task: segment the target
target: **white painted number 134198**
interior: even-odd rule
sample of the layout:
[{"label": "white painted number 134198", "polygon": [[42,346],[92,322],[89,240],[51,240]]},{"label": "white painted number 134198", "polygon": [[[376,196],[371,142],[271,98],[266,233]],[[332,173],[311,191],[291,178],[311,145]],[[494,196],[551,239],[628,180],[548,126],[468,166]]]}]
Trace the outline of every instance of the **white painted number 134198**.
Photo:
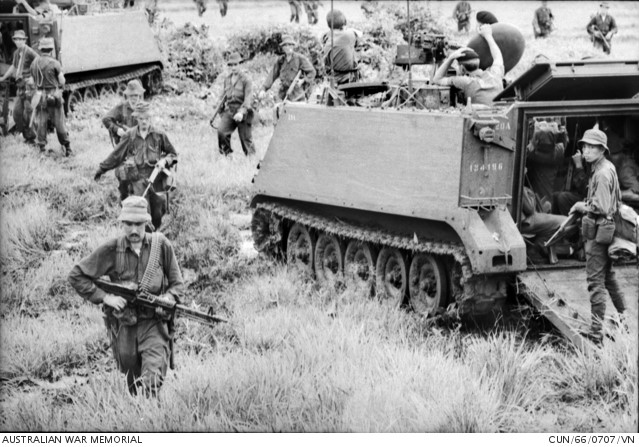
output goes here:
[{"label": "white painted number 134198", "polygon": [[503,163],[491,163],[483,164],[475,163],[471,163],[470,166],[470,172],[474,172],[495,171],[499,171],[503,170]]}]

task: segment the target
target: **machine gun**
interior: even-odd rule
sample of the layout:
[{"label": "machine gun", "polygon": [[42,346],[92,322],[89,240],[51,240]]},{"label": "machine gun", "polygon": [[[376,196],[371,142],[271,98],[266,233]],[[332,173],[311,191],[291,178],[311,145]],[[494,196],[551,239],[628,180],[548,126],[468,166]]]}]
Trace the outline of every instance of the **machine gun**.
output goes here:
[{"label": "machine gun", "polygon": [[127,286],[100,279],[95,279],[94,283],[105,292],[124,298],[129,306],[155,309],[160,308],[172,316],[181,316],[186,318],[212,327],[218,323],[228,323],[227,319],[213,314],[211,309],[206,313],[175,303],[162,299],[160,296],[154,295],[134,287]]},{"label": "machine gun", "polygon": [[224,108],[225,103],[227,98],[227,94],[224,94],[221,99],[214,113],[214,114],[210,120],[209,123],[212,128],[217,130],[217,128],[214,124],[214,121],[217,116],[221,113]]}]

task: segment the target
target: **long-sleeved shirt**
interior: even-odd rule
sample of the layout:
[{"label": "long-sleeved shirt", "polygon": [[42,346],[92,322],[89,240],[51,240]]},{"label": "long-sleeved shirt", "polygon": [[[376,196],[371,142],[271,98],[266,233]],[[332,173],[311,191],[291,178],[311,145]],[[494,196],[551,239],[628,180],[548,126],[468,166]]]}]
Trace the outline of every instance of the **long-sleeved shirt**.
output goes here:
[{"label": "long-sleeved shirt", "polygon": [[229,74],[224,80],[223,91],[226,96],[225,108],[232,111],[232,113],[242,112],[244,115],[251,107],[251,103],[253,98],[252,87],[252,82],[244,72],[239,72],[235,74]]},{"label": "long-sleeved shirt", "polygon": [[587,32],[592,35],[596,27],[605,37],[610,31],[614,35],[618,30],[615,19],[611,15],[607,15],[603,16],[601,14],[597,14],[593,16],[587,26]]},{"label": "long-sleeved shirt", "polygon": [[604,217],[611,220],[618,210],[621,199],[620,187],[616,171],[614,165],[608,160],[602,157],[601,159],[591,165],[592,170],[588,185],[588,191],[586,203],[589,209],[588,212],[594,214],[599,217]]},{"label": "long-sleeved shirt", "polygon": [[146,177],[150,175],[155,165],[159,159],[166,155],[169,167],[177,160],[177,153],[175,149],[164,132],[157,130],[151,125],[145,138],[140,135],[139,126],[136,126],[127,131],[110,155],[100,164],[99,169],[102,173],[106,172],[117,167],[125,161],[128,157],[132,157],[140,175]]},{"label": "long-sleeved shirt", "polygon": [[[294,51],[291,56],[290,60],[286,60],[286,55],[279,57],[272,69],[263,86],[263,90],[268,90],[272,85],[276,79],[280,78],[279,98],[284,99],[289,88],[300,69],[304,78],[310,83],[315,77],[316,71],[308,59],[304,56]],[[304,91],[299,82],[288,97],[292,100],[304,99]]]},{"label": "long-sleeved shirt", "polygon": [[30,68],[34,60],[38,57],[38,53],[29,47],[30,46],[25,45],[22,49],[18,49],[14,52],[13,56],[12,65],[14,67],[15,71],[13,75],[16,80],[18,80],[32,76],[31,75]]},{"label": "long-sleeved shirt", "polygon": [[104,117],[102,121],[104,125],[112,135],[116,144],[120,142],[120,138],[117,134],[118,126],[115,124],[119,124],[130,129],[138,124],[136,116],[132,116],[133,110],[128,101],[123,101],[110,110]]},{"label": "long-sleeved shirt", "polygon": [[471,10],[471,5],[466,1],[461,1],[457,3],[453,12],[453,17],[459,22],[466,22],[470,20]]},{"label": "long-sleeved shirt", "polygon": [[[68,278],[69,282],[79,295],[90,302],[97,304],[102,303],[106,293],[97,287],[92,281],[105,275],[109,277],[111,282],[121,284],[140,283],[146,270],[151,250],[151,237],[145,233],[139,255],[133,249],[128,239],[124,236],[112,239],[98,247],[95,251],[78,262],[72,269]],[[183,280],[172,245],[161,233],[158,239],[161,245],[159,265],[162,270],[162,275],[155,274],[148,291],[153,294],[158,295],[165,293],[171,294],[177,302],[181,302],[183,297]],[[117,257],[121,256],[119,263]]]}]

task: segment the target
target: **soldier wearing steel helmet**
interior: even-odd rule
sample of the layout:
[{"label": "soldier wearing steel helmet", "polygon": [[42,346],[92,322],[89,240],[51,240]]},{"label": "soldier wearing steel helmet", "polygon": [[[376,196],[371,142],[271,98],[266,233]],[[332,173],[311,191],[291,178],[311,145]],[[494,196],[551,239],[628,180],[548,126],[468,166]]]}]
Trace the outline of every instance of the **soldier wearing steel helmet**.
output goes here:
[{"label": "soldier wearing steel helmet", "polygon": [[65,123],[62,90],[66,82],[61,64],[53,56],[55,46],[53,38],[42,38],[39,43],[40,56],[32,64],[30,70],[38,93],[35,98],[39,98],[34,105],[35,109],[36,142],[41,152],[45,152],[47,140],[48,120],[53,122],[59,142],[64,148],[64,155],[68,157],[72,153]]},{"label": "soldier wearing steel helmet", "polygon": [[606,133],[597,129],[588,129],[584,134],[580,142],[584,160],[591,167],[586,200],[575,203],[569,212],[582,214],[582,235],[585,240],[586,262],[586,273],[591,306],[591,329],[587,336],[598,345],[603,343],[602,327],[605,315],[606,303],[609,295],[622,321],[626,307],[624,295],[616,279],[608,249],[612,241],[615,230],[614,220],[619,210],[621,199],[620,187],[614,164],[604,157],[609,150]]},{"label": "soldier wearing steel helmet", "polygon": [[346,16],[339,10],[328,11],[326,18],[328,27],[333,30],[325,33],[322,38],[324,61],[327,74],[333,77],[337,84],[342,84],[356,81],[359,77],[357,56],[356,55],[356,48],[360,43],[363,34],[358,30],[346,27],[347,21]]}]

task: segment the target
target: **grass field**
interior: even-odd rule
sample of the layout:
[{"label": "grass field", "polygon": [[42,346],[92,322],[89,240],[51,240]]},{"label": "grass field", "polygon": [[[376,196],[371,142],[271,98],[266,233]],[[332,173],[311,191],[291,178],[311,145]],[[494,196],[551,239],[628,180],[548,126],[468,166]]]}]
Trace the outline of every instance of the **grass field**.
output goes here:
[{"label": "grass field", "polygon": [[[65,159],[50,135],[52,153],[42,156],[15,135],[0,139],[0,291],[0,429],[4,431],[92,431],[389,432],[622,432],[637,429],[637,341],[621,334],[617,343],[596,354],[581,354],[550,333],[536,333],[541,323],[524,310],[520,327],[498,326],[489,331],[433,327],[418,316],[367,298],[364,290],[321,288],[280,264],[242,249],[253,175],[273,132],[271,125],[254,128],[257,156],[244,158],[234,136],[235,153],[227,159],[218,154],[216,137],[207,123],[216,99],[201,100],[196,91],[153,98],[156,124],[166,131],[179,153],[179,186],[164,233],[173,241],[187,284],[187,299],[229,317],[230,323],[211,330],[182,321],[178,323],[176,370],[170,371],[159,400],[129,397],[124,379],[113,364],[100,310],[77,296],[65,280],[74,263],[119,231],[116,222],[119,206],[115,179],[111,173],[94,183],[93,171],[112,149],[99,117],[119,99],[114,97],[81,105],[69,127],[75,156]],[[549,40],[533,41],[530,21],[537,2],[472,2],[475,10],[488,9],[522,29],[529,45],[518,70],[522,72],[539,52],[551,58],[577,58],[594,54],[583,29],[597,2],[551,2],[558,30]],[[287,2],[230,2],[229,15],[222,21],[212,0],[203,18],[198,18],[191,1],[160,3],[161,19],[209,23],[214,40],[243,28],[288,20]],[[621,27],[614,44],[612,58],[639,58],[639,2],[611,2],[611,11]],[[356,22],[363,20],[358,2],[334,2]],[[446,24],[456,2],[430,2]],[[321,18],[330,2],[325,0]],[[325,28],[320,19],[318,34]]]}]

